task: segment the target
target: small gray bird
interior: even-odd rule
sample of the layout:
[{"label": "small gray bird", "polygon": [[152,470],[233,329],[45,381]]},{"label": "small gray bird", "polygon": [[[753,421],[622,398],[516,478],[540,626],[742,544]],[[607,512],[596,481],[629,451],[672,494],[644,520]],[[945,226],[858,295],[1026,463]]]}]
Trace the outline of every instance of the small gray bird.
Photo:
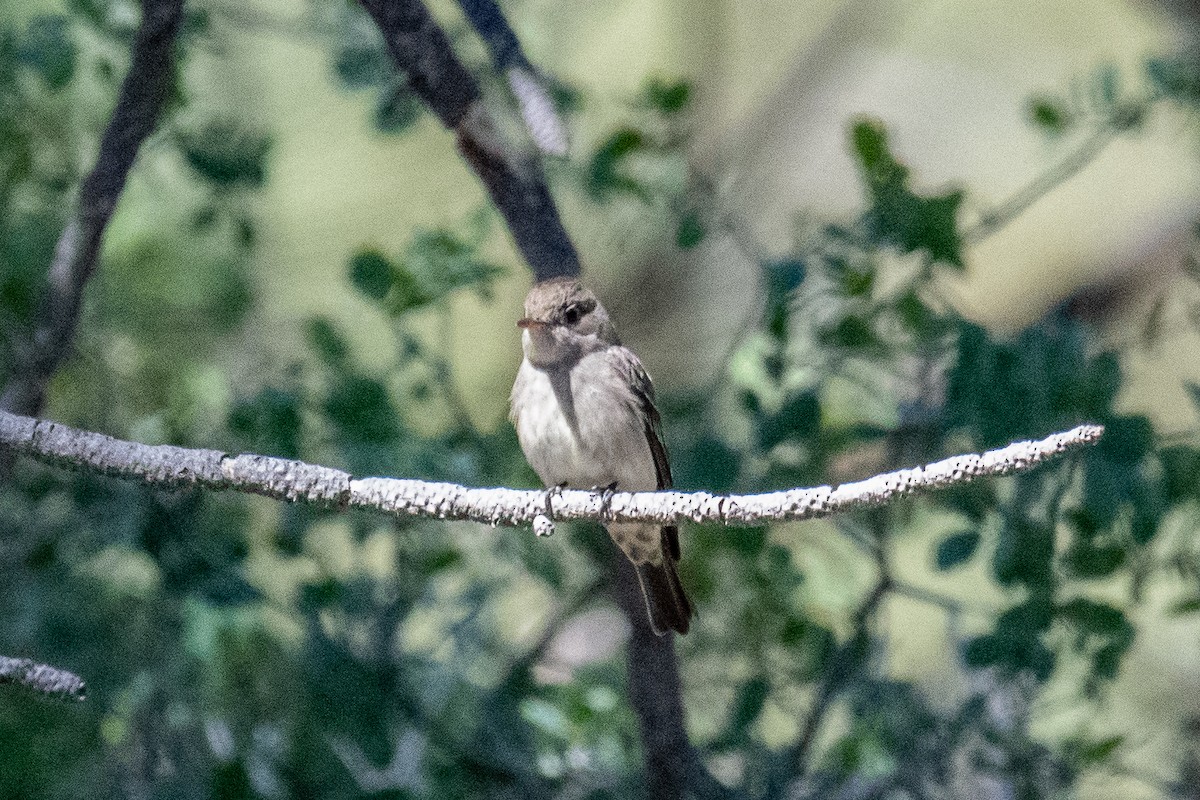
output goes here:
[{"label": "small gray bird", "polygon": [[[648,491],[672,487],[669,460],[660,435],[660,417],[655,407],[653,386],[637,356],[621,344],[607,313],[594,294],[574,278],[556,278],[535,284],[525,299],[525,317],[516,324],[521,327],[524,357],[511,394],[511,416],[526,458],[545,485],[587,489],[614,485],[624,491]],[[634,565],[644,594],[652,627],[659,636],[669,630],[687,633],[693,609],[682,588],[675,566],[680,557],[678,527],[636,523],[607,524],[608,534]]]}]

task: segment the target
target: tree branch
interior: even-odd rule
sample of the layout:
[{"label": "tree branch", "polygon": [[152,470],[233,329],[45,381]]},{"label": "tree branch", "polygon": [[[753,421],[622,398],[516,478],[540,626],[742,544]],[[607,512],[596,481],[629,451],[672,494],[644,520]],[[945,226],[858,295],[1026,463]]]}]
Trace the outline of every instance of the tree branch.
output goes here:
[{"label": "tree branch", "polygon": [[851,510],[881,507],[898,498],[979,479],[1026,472],[1054,458],[1099,440],[1104,431],[1100,425],[1084,425],[1034,441],[1017,442],[996,450],[952,457],[923,467],[904,469],[833,487],[801,488],[763,494],[718,496],[703,492],[616,492],[607,503],[597,491],[565,490],[555,494],[548,514],[546,491],[499,488],[470,488],[455,484],[379,477],[355,478],[344,471],[293,460],[253,454],[230,455],[213,450],[133,443],[47,421],[0,411],[0,447],[52,464],[141,481],[163,488],[201,487],[263,495],[287,501],[374,509],[402,516],[475,521],[491,525],[532,526],[541,536],[554,532],[552,519],[671,524],[686,521],[738,526],[819,518]]},{"label": "tree branch", "polygon": [[47,382],[70,350],[79,318],[83,291],[97,264],[103,233],[114,211],[141,144],[155,128],[174,79],[173,47],[182,17],[183,0],[142,0],[142,19],[132,46],[131,62],[113,112],[100,143],[96,163],[81,185],[76,211],[58,241],[50,268],[47,292],[23,363],[15,370],[0,399],[0,409],[25,414],[36,414],[42,409]]},{"label": "tree branch", "polygon": [[48,695],[55,695],[76,700],[86,699],[86,686],[83,680],[73,673],[27,659],[18,659],[0,656],[0,684],[11,684],[20,685],[37,692]]},{"label": "tree branch", "polygon": [[800,737],[786,760],[795,765],[796,775],[803,777],[809,773],[816,738],[834,699],[856,674],[869,650],[871,626],[875,613],[894,584],[887,549],[887,527],[878,520],[875,528],[873,557],[876,569],[876,579],[871,591],[855,613],[851,638],[838,648],[826,666],[825,672],[816,692],[812,707],[804,723]]},{"label": "tree branch", "polygon": [[689,739],[686,731],[681,679],[673,636],[657,636],[649,625],[642,592],[632,564],[614,549],[613,559],[617,575],[615,591],[617,601],[630,625],[631,633],[626,645],[628,692],[630,705],[638,719],[644,753],[647,796],[656,799],[675,800],[689,795],[704,798],[720,798],[733,796],[733,792],[722,785],[709,773]]},{"label": "tree branch", "polygon": [[565,128],[542,81],[538,77],[536,71],[525,55],[519,41],[495,0],[459,0],[459,4],[473,27],[488,47],[494,66],[507,77],[510,88],[519,103],[524,121],[532,139],[542,152],[559,156],[566,155],[568,145]]},{"label": "tree branch", "polygon": [[511,153],[485,106],[477,83],[454,53],[447,38],[421,0],[359,0],[383,34],[385,43],[397,67],[407,74],[410,87],[431,108],[446,128],[456,133],[460,152],[483,182],[498,210],[504,217],[517,246],[539,281],[558,276],[581,274],[578,256],[565,230],[536,158]]}]

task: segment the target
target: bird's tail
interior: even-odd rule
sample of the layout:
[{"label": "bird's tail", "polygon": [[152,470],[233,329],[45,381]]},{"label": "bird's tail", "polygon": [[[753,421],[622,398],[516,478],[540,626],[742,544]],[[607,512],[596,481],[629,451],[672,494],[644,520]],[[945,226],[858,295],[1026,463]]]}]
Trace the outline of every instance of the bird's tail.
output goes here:
[{"label": "bird's tail", "polygon": [[669,630],[674,630],[681,634],[687,634],[693,612],[692,607],[684,591],[677,573],[674,561],[667,553],[659,564],[644,563],[634,564],[646,602],[651,626],[656,634],[663,635]]}]

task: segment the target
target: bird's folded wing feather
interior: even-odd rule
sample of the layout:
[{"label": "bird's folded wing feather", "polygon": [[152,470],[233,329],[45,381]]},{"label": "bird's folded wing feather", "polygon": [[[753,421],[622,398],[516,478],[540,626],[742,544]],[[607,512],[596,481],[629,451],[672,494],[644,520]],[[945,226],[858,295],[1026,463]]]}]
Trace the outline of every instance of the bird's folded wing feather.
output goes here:
[{"label": "bird's folded wing feather", "polygon": [[[661,419],[655,404],[655,394],[653,384],[637,356],[630,350],[622,346],[613,346],[607,351],[611,365],[622,377],[630,388],[645,421],[645,434],[655,465],[658,490],[672,488],[673,482],[669,460],[661,433]],[[671,525],[662,529],[666,547],[672,559],[678,561],[681,555],[677,526]]]}]

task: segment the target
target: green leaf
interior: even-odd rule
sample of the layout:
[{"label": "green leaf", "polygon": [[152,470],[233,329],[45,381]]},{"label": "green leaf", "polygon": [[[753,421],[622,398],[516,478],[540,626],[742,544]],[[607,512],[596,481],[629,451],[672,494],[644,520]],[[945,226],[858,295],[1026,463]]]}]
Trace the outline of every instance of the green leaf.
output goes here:
[{"label": "green leaf", "polygon": [[754,677],[740,686],[727,723],[725,739],[735,741],[740,738],[745,728],[752,724],[760,715],[769,694],[769,684],[762,677]]},{"label": "green leaf", "polygon": [[926,304],[916,292],[907,292],[895,301],[895,310],[898,317],[901,321],[911,332],[922,340],[929,341],[943,336],[950,331],[950,324],[945,317],[936,312]]},{"label": "green leaf", "polygon": [[1191,596],[1178,601],[1171,605],[1166,613],[1170,616],[1178,616],[1200,612],[1200,596]]},{"label": "green leaf", "polygon": [[540,579],[553,589],[560,592],[563,588],[565,581],[564,567],[552,548],[542,541],[534,537],[523,537],[518,546],[518,554],[524,567],[530,574]]},{"label": "green leaf", "polygon": [[1125,741],[1125,736],[1113,736],[1098,740],[1078,739],[1067,740],[1064,747],[1065,758],[1072,764],[1078,768],[1083,768],[1104,763]]},{"label": "green leaf", "polygon": [[271,140],[267,135],[249,129],[233,119],[212,120],[196,129],[180,131],[176,139],[187,164],[203,178],[221,186],[244,186],[255,189],[265,183],[267,157],[271,147]]},{"label": "green leaf", "polygon": [[690,249],[698,245],[705,236],[706,232],[698,213],[693,211],[686,214],[679,222],[676,234],[676,244],[681,249]]},{"label": "green leaf", "polygon": [[764,450],[769,450],[787,439],[805,439],[812,436],[819,430],[821,415],[820,403],[815,393],[810,391],[797,393],[788,398],[778,413],[758,419],[758,445]]},{"label": "green leaf", "polygon": [[868,185],[872,187],[901,184],[907,180],[908,172],[906,168],[892,157],[887,144],[887,133],[883,123],[877,120],[864,119],[853,123],[851,131],[852,147],[858,158]]},{"label": "green leaf", "polygon": [[1104,646],[1097,650],[1093,657],[1093,671],[1098,679],[1105,680],[1113,680],[1118,676],[1121,662],[1129,647],[1129,643],[1115,642]]},{"label": "green leaf", "polygon": [[680,112],[686,108],[690,101],[691,88],[688,83],[681,81],[669,83],[655,77],[649,81],[644,91],[647,104],[661,113],[669,115]]},{"label": "green leaf", "polygon": [[363,442],[392,443],[399,438],[400,432],[396,412],[392,405],[387,391],[383,384],[376,380],[360,376],[343,376],[332,388],[324,405],[325,411],[331,421],[340,428],[344,436],[352,440]]},{"label": "green leaf", "polygon": [[871,321],[858,314],[847,314],[836,321],[832,327],[823,329],[818,332],[819,342],[828,347],[866,354],[877,350],[883,345],[873,329]]},{"label": "green leaf", "polygon": [[396,71],[382,46],[360,42],[342,45],[336,54],[334,68],[339,79],[346,88],[357,89],[371,87],[390,79]]},{"label": "green leaf", "polygon": [[441,299],[453,291],[464,288],[472,288],[483,297],[488,297],[494,280],[505,273],[504,269],[480,258],[477,245],[446,229],[418,231],[414,236],[394,277],[397,289],[393,296],[404,307],[418,306]]},{"label": "green leaf", "polygon": [[957,213],[964,195],[960,190],[932,196],[917,195],[909,188],[907,168],[893,157],[888,147],[886,128],[876,120],[859,120],[852,126],[851,141],[871,203],[863,220],[871,238],[879,244],[894,246],[905,252],[926,251],[932,260],[962,268],[961,241],[957,226]]},{"label": "green leaf", "polygon": [[807,265],[803,260],[796,258],[789,258],[765,263],[763,268],[766,279],[768,293],[774,297],[787,298],[804,283],[807,273]]},{"label": "green leaf", "polygon": [[332,321],[323,317],[313,317],[308,320],[305,331],[306,339],[310,348],[328,365],[339,369],[346,362],[349,352],[349,344],[337,329]]},{"label": "green leaf", "polygon": [[1095,579],[1109,576],[1125,562],[1126,552],[1123,547],[1111,545],[1105,546],[1098,546],[1082,542],[1077,542],[1067,549],[1062,560],[1069,571],[1076,577],[1087,579]]},{"label": "green leaf", "polygon": [[1086,635],[1123,639],[1132,635],[1132,626],[1127,620],[1123,612],[1111,606],[1084,598],[1075,598],[1058,606],[1054,613],[1057,617]]},{"label": "green leaf", "polygon": [[981,538],[979,532],[971,530],[953,534],[945,538],[938,544],[936,552],[936,565],[939,570],[947,570],[962,564],[969,560],[977,550]]},{"label": "green leaf", "polygon": [[374,122],[377,129],[386,134],[400,134],[414,125],[424,113],[425,106],[405,82],[399,82],[388,89],[381,91],[374,113]]},{"label": "green leaf", "polygon": [[1116,106],[1120,93],[1120,74],[1115,65],[1109,63],[1100,67],[1095,77],[1095,95],[1102,109],[1111,109]]},{"label": "green leaf", "polygon": [[728,539],[728,544],[733,550],[746,556],[754,557],[761,553],[767,541],[767,529],[762,527],[751,527],[737,532]]},{"label": "green leaf", "polygon": [[1045,97],[1040,97],[1032,100],[1029,105],[1029,115],[1034,124],[1051,134],[1059,134],[1065,131],[1072,121],[1071,114],[1059,100]]},{"label": "green leaf", "polygon": [[301,399],[295,393],[279,388],[265,387],[255,396],[237,403],[230,411],[228,419],[229,428],[248,442],[251,450],[287,458],[298,458],[300,454],[299,439],[302,424],[300,415]]},{"label": "green leaf", "polygon": [[626,127],[616,131],[601,145],[591,160],[587,185],[589,194],[598,201],[603,201],[621,193],[632,194],[648,204],[651,200],[649,192],[637,181],[623,174],[620,170],[623,161],[630,155],[646,148],[647,143],[642,133],[635,129]]},{"label": "green leaf", "polygon": [[995,665],[1002,657],[1004,650],[1002,643],[997,637],[991,634],[985,634],[974,638],[967,642],[963,648],[963,658],[965,665],[973,669],[982,669]]},{"label": "green leaf", "polygon": [[1052,584],[1053,534],[1044,524],[1018,517],[1008,519],[1002,528],[993,561],[993,571],[997,582],[1004,586],[1022,584],[1035,589],[1042,589]]},{"label": "green leaf", "polygon": [[1082,396],[1079,402],[1081,416],[1092,419],[1101,419],[1111,416],[1112,410],[1123,381],[1121,366],[1116,353],[1104,351],[1090,360],[1087,366],[1081,388]]},{"label": "green leaf", "polygon": [[1146,71],[1151,82],[1161,95],[1185,102],[1194,103],[1200,100],[1200,62],[1190,58],[1152,58],[1146,62]]},{"label": "green leaf", "polygon": [[1193,406],[1198,410],[1200,410],[1200,384],[1190,381],[1183,381],[1184,387]]},{"label": "green leaf", "polygon": [[77,58],[76,48],[70,33],[69,23],[66,17],[55,15],[37,15],[30,21],[19,50],[20,61],[37,71],[51,91],[64,88],[71,80],[74,74]]},{"label": "green leaf", "polygon": [[356,289],[365,296],[374,300],[383,300],[391,289],[393,284],[393,268],[391,262],[376,249],[361,250],[352,257],[349,270],[351,282]]}]

